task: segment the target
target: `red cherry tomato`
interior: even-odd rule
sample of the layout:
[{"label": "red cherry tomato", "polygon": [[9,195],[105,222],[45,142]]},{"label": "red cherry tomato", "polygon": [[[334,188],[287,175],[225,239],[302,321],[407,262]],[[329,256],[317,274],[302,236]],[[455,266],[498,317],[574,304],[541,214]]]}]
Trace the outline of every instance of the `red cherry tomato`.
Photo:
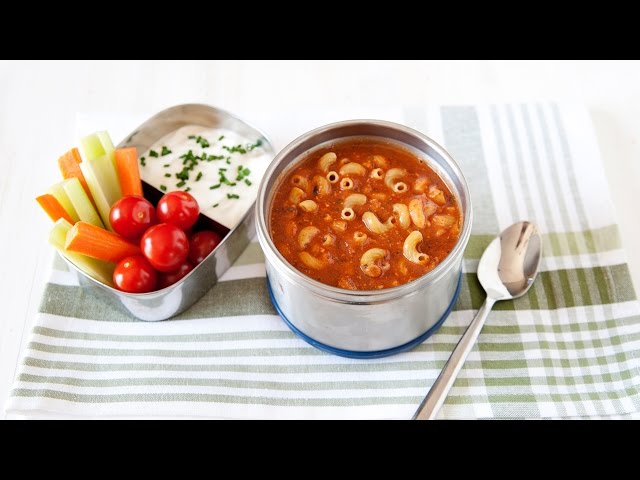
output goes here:
[{"label": "red cherry tomato", "polygon": [[152,227],[146,231],[141,240],[140,247],[144,255],[154,268],[162,272],[171,272],[177,270],[180,266],[187,258],[189,251],[189,244],[187,236],[181,229],[174,225],[162,223]]},{"label": "red cherry tomato", "polygon": [[110,222],[116,233],[129,240],[136,241],[140,239],[147,229],[156,223],[156,213],[152,204],[142,197],[130,195],[131,196],[124,196],[113,205],[110,212]]},{"label": "red cherry tomato", "polygon": [[157,282],[157,275],[156,271],[143,255],[134,255],[123,258],[117,265],[114,271],[113,277],[113,281],[116,287],[120,290],[131,293],[143,293],[155,291]]},{"label": "red cherry tomato", "polygon": [[164,288],[175,283],[192,271],[194,267],[192,263],[188,260],[184,261],[175,272],[160,273],[158,277],[158,289]]},{"label": "red cherry tomato", "polygon": [[216,246],[220,243],[221,239],[220,235],[212,231],[202,231],[193,235],[190,240],[190,247],[189,258],[196,265],[203,261]]},{"label": "red cherry tomato", "polygon": [[199,205],[193,196],[186,192],[182,191],[175,191],[166,194],[162,197],[157,206],[157,211],[158,219],[162,222],[172,224],[177,226],[186,231],[193,226],[198,219],[199,211]]}]

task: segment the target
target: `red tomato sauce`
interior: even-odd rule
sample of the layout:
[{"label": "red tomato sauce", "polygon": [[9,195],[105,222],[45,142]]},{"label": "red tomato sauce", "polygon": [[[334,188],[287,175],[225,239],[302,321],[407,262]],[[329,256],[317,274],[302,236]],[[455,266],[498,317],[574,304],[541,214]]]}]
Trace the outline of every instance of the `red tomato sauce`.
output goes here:
[{"label": "red tomato sauce", "polygon": [[312,153],[284,177],[278,185],[271,208],[271,235],[276,247],[291,265],[306,275],[322,283],[351,290],[370,290],[394,287],[412,281],[432,270],[451,252],[458,240],[463,220],[459,202],[436,172],[411,152],[395,145],[367,140],[359,140],[339,144]]}]

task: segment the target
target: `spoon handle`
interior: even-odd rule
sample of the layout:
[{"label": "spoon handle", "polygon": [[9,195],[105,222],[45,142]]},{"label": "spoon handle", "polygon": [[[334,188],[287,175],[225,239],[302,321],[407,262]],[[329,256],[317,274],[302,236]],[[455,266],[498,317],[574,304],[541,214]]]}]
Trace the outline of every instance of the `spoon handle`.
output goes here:
[{"label": "spoon handle", "polygon": [[447,362],[425,398],[414,415],[413,420],[427,420],[434,419],[445,400],[459,373],[469,353],[475,344],[487,317],[495,302],[494,299],[488,296],[456,346]]}]

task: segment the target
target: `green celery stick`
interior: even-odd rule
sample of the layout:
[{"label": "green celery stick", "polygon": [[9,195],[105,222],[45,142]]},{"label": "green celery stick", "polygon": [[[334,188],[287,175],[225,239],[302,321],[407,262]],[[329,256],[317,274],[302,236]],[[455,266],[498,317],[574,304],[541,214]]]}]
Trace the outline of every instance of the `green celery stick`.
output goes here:
[{"label": "green celery stick", "polygon": [[80,219],[79,215],[70,199],[65,191],[63,187],[63,182],[61,182],[51,186],[48,192],[56,198],[56,199],[74,221],[75,223]]},{"label": "green celery stick", "polygon": [[111,206],[108,199],[96,177],[92,164],[87,161],[83,161],[79,165],[84,176],[101,218],[104,225],[107,229],[113,231],[109,218]]},{"label": "green celery stick", "polygon": [[80,148],[82,157],[84,161],[91,160],[105,155],[106,153],[101,141],[100,137],[96,134],[92,134],[82,138],[80,141]]},{"label": "green celery stick", "polygon": [[60,218],[54,225],[49,235],[49,243],[53,246],[65,257],[81,270],[93,278],[109,286],[113,286],[112,278],[115,267],[115,263],[98,260],[81,254],[66,251],[64,247],[68,231],[73,227],[67,220]]},{"label": "green celery stick", "polygon": [[100,218],[100,217],[83,188],[78,179],[74,177],[62,182],[62,185],[67,195],[81,220],[101,228],[105,228],[103,223]]},{"label": "green celery stick", "polygon": [[105,193],[110,205],[111,206],[122,197],[122,193],[115,164],[107,155],[103,156],[90,161],[89,161],[94,171],[95,176]]},{"label": "green celery stick", "polygon": [[115,167],[115,155],[114,153],[115,149],[113,143],[108,132],[106,131],[101,131],[96,133],[106,154],[111,160]]}]

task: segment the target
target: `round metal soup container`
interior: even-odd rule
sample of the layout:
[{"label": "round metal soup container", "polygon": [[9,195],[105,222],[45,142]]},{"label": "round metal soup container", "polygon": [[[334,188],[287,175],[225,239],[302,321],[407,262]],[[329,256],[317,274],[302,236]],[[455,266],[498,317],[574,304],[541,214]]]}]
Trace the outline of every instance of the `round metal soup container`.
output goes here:
[{"label": "round metal soup container", "polygon": [[[410,128],[390,122],[374,120],[353,120],[331,124],[306,133],[292,142],[277,155],[266,172],[259,189],[256,206],[258,239],[264,252],[268,286],[272,301],[278,312],[293,331],[314,346],[338,355],[356,358],[377,358],[401,352],[421,343],[439,327],[451,311],[460,290],[462,257],[470,235],[472,220],[471,202],[466,181],[459,167],[446,150],[428,137]],[[434,269],[416,280],[393,288],[364,291],[353,291],[326,285],[310,278],[293,267],[277,250],[271,237],[270,221],[271,203],[282,179],[302,160],[319,148],[362,137],[398,145],[414,153],[436,171],[459,200],[463,216],[463,224],[459,240],[448,256]]]}]

